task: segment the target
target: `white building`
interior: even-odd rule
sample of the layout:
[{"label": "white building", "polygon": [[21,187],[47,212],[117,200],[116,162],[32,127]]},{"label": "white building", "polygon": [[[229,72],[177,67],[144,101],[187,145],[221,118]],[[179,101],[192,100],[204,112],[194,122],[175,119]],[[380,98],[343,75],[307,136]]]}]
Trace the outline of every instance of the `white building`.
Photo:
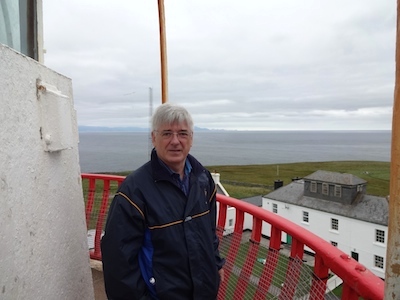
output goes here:
[{"label": "white building", "polygon": [[[326,240],[348,254],[381,278],[385,278],[385,264],[388,224],[388,202],[386,198],[367,195],[366,190],[367,182],[351,174],[347,174],[323,171],[318,171],[310,175],[279,188],[262,198],[262,207],[287,219],[303,227]],[[291,237],[284,234],[282,241],[291,244]],[[266,225],[262,232],[268,233],[270,229]]]}]

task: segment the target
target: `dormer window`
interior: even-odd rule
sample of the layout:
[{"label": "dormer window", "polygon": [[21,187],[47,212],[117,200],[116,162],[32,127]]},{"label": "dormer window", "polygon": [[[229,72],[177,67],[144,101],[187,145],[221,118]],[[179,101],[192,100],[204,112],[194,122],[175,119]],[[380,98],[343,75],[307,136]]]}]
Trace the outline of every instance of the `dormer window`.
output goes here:
[{"label": "dormer window", "polygon": [[317,182],[315,181],[311,181],[310,186],[310,192],[316,193],[317,191]]},{"label": "dormer window", "polygon": [[335,185],[334,189],[334,193],[335,197],[341,198],[342,194],[342,189],[341,185]]},{"label": "dormer window", "polygon": [[328,195],[329,193],[329,184],[327,183],[322,183],[322,194],[324,195]]}]

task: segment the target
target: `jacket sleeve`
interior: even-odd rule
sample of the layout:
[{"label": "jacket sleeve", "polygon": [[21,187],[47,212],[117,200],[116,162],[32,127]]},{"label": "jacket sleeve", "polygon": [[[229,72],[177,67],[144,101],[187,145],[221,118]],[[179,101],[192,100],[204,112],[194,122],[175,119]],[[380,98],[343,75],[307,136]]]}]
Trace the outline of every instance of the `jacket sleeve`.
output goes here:
[{"label": "jacket sleeve", "polygon": [[145,222],[143,213],[144,209],[142,204],[138,201],[134,202],[130,198],[127,193],[119,191],[112,201],[108,215],[105,229],[105,233],[102,239],[101,246],[105,287],[108,299],[127,299],[134,300],[143,298],[147,293],[146,285],[142,277],[139,266],[138,257],[139,250],[142,246],[145,226]]}]

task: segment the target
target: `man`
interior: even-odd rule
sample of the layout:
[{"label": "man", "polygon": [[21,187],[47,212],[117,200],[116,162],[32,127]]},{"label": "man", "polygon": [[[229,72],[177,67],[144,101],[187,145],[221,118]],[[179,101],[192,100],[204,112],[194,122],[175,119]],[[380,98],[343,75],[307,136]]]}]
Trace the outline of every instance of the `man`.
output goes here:
[{"label": "man", "polygon": [[183,107],[166,103],[158,107],[152,119],[152,141],[154,148],[151,154],[151,160],[128,176],[121,185],[110,207],[104,235],[101,246],[106,293],[109,299],[114,299],[203,300],[216,299],[220,281],[223,280],[223,268],[224,260],[220,257],[218,249],[218,239],[216,235],[216,188],[210,173],[189,153],[193,140],[193,122],[189,113]]}]

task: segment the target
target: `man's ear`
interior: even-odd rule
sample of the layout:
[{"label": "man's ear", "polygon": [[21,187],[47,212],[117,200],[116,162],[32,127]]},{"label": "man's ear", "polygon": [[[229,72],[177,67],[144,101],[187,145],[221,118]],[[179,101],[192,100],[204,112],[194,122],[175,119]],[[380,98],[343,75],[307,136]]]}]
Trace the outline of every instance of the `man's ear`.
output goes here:
[{"label": "man's ear", "polygon": [[151,133],[152,143],[155,148],[155,133],[153,130]]}]

